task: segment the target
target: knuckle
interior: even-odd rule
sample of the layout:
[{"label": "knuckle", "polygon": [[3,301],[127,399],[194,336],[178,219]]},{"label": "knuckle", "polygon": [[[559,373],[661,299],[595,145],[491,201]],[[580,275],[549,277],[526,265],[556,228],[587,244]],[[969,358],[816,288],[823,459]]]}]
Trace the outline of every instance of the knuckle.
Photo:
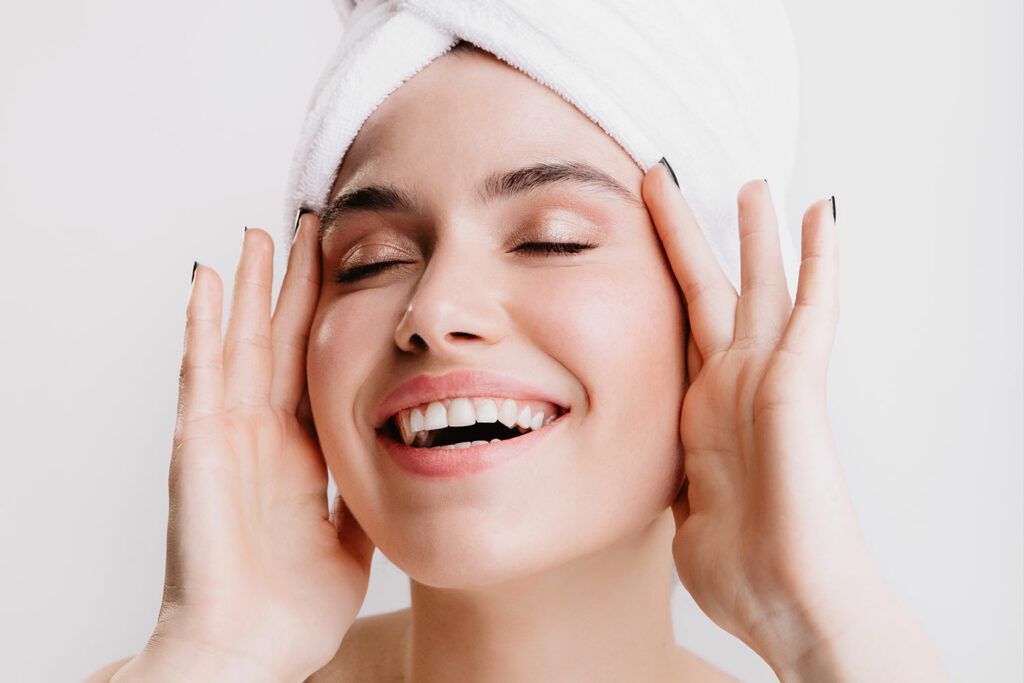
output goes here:
[{"label": "knuckle", "polygon": [[179,380],[186,383],[193,374],[206,372],[219,373],[223,371],[223,363],[218,359],[200,360],[186,359],[179,368]]},{"label": "knuckle", "polygon": [[248,332],[234,334],[229,339],[228,346],[236,347],[241,346],[250,346],[262,350],[271,349],[271,336],[265,332],[247,331]]}]

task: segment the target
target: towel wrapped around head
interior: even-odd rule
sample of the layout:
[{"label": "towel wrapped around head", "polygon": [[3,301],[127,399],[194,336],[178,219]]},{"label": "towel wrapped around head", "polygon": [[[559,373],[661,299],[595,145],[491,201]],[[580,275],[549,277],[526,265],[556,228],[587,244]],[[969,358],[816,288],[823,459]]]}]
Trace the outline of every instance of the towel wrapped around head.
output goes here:
[{"label": "towel wrapped around head", "polygon": [[334,0],[343,22],[340,43],[314,89],[291,169],[285,209],[286,234],[289,239],[300,207],[323,213],[345,153],[366,120],[390,93],[464,38],[554,91],[601,127],[646,172],[664,156],[671,163],[683,194],[728,278],[740,291],[740,262],[736,195],[742,183],[755,178],[768,179],[779,220],[782,254],[791,293],[795,293],[800,251],[787,226],[784,204],[794,162],[798,104],[796,56],[790,27],[780,0],[646,0],[641,3],[604,0]]}]

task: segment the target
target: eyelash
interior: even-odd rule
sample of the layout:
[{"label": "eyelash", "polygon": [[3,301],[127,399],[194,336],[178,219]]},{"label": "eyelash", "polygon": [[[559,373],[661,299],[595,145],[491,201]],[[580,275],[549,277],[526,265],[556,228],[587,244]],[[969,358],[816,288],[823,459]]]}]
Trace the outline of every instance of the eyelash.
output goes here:
[{"label": "eyelash", "polygon": [[[586,243],[529,242],[528,242],[518,246],[514,251],[525,250],[526,252],[567,255],[573,255],[593,248],[597,245]],[[334,278],[335,282],[341,284],[355,282],[377,273],[382,272],[394,266],[409,263],[405,261],[386,261],[377,263],[362,265],[346,270],[337,271]]]}]

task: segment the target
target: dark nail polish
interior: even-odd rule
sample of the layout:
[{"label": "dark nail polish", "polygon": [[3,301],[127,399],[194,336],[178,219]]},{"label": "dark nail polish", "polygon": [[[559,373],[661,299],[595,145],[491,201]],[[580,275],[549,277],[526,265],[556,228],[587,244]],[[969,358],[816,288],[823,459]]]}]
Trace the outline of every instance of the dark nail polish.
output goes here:
[{"label": "dark nail polish", "polygon": [[835,224],[836,220],[836,204],[834,195],[829,198],[831,199],[830,200],[832,205],[832,209],[833,221]]},{"label": "dark nail polish", "polygon": [[309,213],[311,211],[305,207],[301,207],[297,210],[296,214],[292,238],[294,240],[298,230],[301,218],[305,213]]},{"label": "dark nail polish", "polygon": [[198,265],[198,261],[194,261],[194,263],[190,282],[194,282],[195,274]]},{"label": "dark nail polish", "polygon": [[664,156],[659,161],[659,163],[663,164],[670,174],[672,180],[678,189],[680,186],[677,177],[668,161]]}]

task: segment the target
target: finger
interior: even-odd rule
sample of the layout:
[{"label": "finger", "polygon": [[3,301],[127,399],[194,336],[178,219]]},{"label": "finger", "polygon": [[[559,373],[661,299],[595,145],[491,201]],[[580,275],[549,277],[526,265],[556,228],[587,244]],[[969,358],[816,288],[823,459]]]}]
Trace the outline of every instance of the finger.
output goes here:
[{"label": "finger", "polygon": [[810,206],[803,216],[802,231],[801,259],[795,304],[780,345],[781,349],[809,360],[822,375],[826,372],[839,315],[838,280],[838,246],[833,215],[833,200],[820,200]]},{"label": "finger", "polygon": [[690,318],[691,332],[704,359],[717,352],[726,350],[732,342],[738,295],[714,256],[706,239],[679,190],[671,180],[667,170],[660,163],[645,175],[642,186],[642,193],[676,278],[683,292]]},{"label": "finger", "polygon": [[229,408],[238,405],[267,405],[272,373],[272,355],[270,331],[270,307],[273,251],[273,240],[267,232],[253,228],[244,233],[242,253],[236,272],[231,312],[225,336],[224,358],[225,364],[225,405]]},{"label": "finger", "polygon": [[310,327],[317,305],[320,288],[320,267],[318,231],[319,219],[314,213],[305,213],[300,216],[280,294],[272,319],[273,371],[270,396],[271,404],[295,413],[306,383],[306,360]]},{"label": "finger", "polygon": [[755,340],[768,342],[773,348],[782,334],[792,306],[783,266],[778,223],[767,183],[760,179],[746,182],[738,193],[738,218],[741,266],[741,288],[736,330],[736,340]]},{"label": "finger", "polygon": [[182,360],[179,375],[178,417],[185,422],[218,413],[223,409],[223,375],[221,331],[221,307],[223,296],[222,285],[219,275],[213,270],[197,263],[193,266],[193,279],[186,311],[186,325]]}]

